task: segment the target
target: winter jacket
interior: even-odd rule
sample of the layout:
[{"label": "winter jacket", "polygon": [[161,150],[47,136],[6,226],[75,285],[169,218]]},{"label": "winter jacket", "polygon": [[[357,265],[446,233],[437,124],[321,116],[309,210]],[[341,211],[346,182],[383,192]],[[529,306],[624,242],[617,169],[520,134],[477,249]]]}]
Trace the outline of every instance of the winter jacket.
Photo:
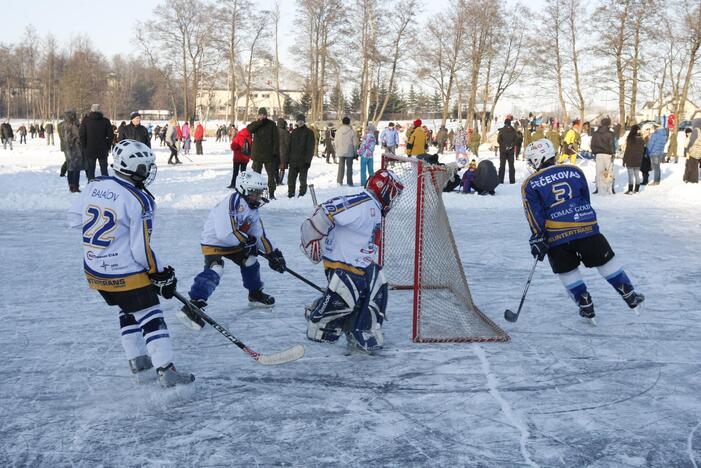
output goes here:
[{"label": "winter jacket", "polygon": [[70,171],[80,171],[83,167],[83,154],[81,146],[80,130],[78,124],[77,116],[73,111],[66,112],[64,121],[59,124],[59,137],[62,151],[64,152],[66,158],[67,168]]},{"label": "winter jacket", "polygon": [[494,164],[489,160],[483,160],[478,164],[472,185],[478,193],[481,193],[494,191],[499,184],[499,178]]},{"label": "winter jacket", "polygon": [[497,142],[499,146],[500,151],[508,151],[513,149],[516,145],[516,141],[517,135],[515,129],[510,125],[504,125],[498,132]]},{"label": "winter jacket", "polygon": [[165,141],[167,144],[172,145],[176,145],[177,139],[177,129],[174,125],[169,125],[166,130]]},{"label": "winter jacket", "polygon": [[201,141],[204,139],[204,129],[202,125],[198,124],[195,129],[194,135],[194,139],[196,142]]},{"label": "winter jacket", "polygon": [[387,127],[381,132],[380,137],[381,144],[386,147],[395,147],[395,148],[399,146],[399,134],[395,128]]},{"label": "winter jacket", "polygon": [[45,126],[45,130],[47,134],[53,134],[54,132],[54,127],[52,123],[50,122],[48,122]]},{"label": "winter jacket", "polygon": [[316,142],[314,132],[304,124],[294,129],[289,136],[289,151],[287,161],[287,165],[291,167],[305,168],[309,168],[314,155],[314,149]]},{"label": "winter jacket", "polygon": [[[554,129],[550,129],[546,134],[546,137],[552,144],[556,153],[558,153],[560,148],[560,135],[558,131]],[[529,134],[528,130],[525,134]]]},{"label": "winter jacket", "polygon": [[437,133],[435,138],[436,142],[439,147],[439,148],[444,146],[448,138],[448,133],[446,129],[442,127]]},{"label": "winter jacket", "polygon": [[121,141],[127,139],[138,141],[144,144],[151,148],[150,140],[147,129],[141,124],[137,125],[133,125],[133,123],[128,123],[130,124],[124,126],[120,129],[118,134],[117,141]]},{"label": "winter jacket", "polygon": [[374,153],[374,149],[376,145],[376,140],[374,134],[372,132],[365,135],[362,141],[357,153],[360,157],[364,159],[373,158]]},{"label": "winter jacket", "polygon": [[236,134],[231,143],[230,147],[233,153],[234,162],[241,163],[248,163],[251,159],[248,155],[244,154],[244,149],[246,146],[249,148],[249,152],[253,144],[252,139],[250,133],[246,127]]},{"label": "winter jacket", "polygon": [[[291,137],[290,133],[287,129],[287,125],[285,119],[279,118],[277,122],[278,143],[279,147],[278,153],[280,161],[280,167],[285,168],[288,162],[290,150],[290,141]],[[312,134],[313,137],[313,131]]]},{"label": "winter jacket", "polygon": [[90,112],[83,120],[79,127],[80,140],[81,146],[86,157],[93,158],[106,158],[111,147],[114,135],[111,123],[109,119],[105,118],[101,112]]},{"label": "winter jacket", "polygon": [[591,140],[591,152],[594,154],[604,154],[615,155],[615,135],[609,126],[600,125],[593,134]]},{"label": "winter jacket", "polygon": [[182,139],[184,140],[188,140],[191,138],[191,134],[189,124],[185,123],[182,127],[181,129],[182,135]]},{"label": "winter jacket", "polygon": [[667,138],[667,130],[663,128],[659,128],[651,135],[648,141],[647,146],[648,154],[652,156],[664,154],[664,150]]},{"label": "winter jacket", "polygon": [[428,145],[427,136],[422,127],[414,129],[407,141],[407,154],[417,156],[425,153],[427,149]]},{"label": "winter jacket", "polygon": [[345,124],[340,126],[336,133],[335,143],[336,149],[336,153],[338,157],[355,157],[358,144],[358,138],[356,132],[350,126]]},{"label": "winter jacket", "polygon": [[9,140],[13,139],[14,135],[11,125],[7,122],[5,122],[0,125],[0,132],[2,136],[3,139],[9,139]]},{"label": "winter jacket", "polygon": [[27,130],[25,126],[23,125],[18,128],[18,133],[22,136],[26,136],[27,134]]},{"label": "winter jacket", "polygon": [[279,149],[279,140],[277,127],[272,120],[265,118],[251,123],[246,127],[253,138],[253,144],[251,158],[254,161],[262,163],[273,162],[278,156],[277,152]]},{"label": "winter jacket", "polygon": [[641,136],[637,135],[632,139],[627,139],[626,146],[623,157],[623,165],[632,168],[637,168],[641,167],[644,151],[645,153],[645,142]]},{"label": "winter jacket", "polygon": [[537,141],[541,139],[545,139],[545,132],[543,128],[538,128],[531,136],[531,140],[532,142]]},{"label": "winter jacket", "polygon": [[182,129],[180,125],[179,124],[175,126],[176,131],[176,135],[177,141],[182,141]]},{"label": "winter jacket", "polygon": [[575,128],[571,128],[566,132],[562,146],[562,154],[572,155],[578,153],[580,149],[581,143],[581,135]]}]

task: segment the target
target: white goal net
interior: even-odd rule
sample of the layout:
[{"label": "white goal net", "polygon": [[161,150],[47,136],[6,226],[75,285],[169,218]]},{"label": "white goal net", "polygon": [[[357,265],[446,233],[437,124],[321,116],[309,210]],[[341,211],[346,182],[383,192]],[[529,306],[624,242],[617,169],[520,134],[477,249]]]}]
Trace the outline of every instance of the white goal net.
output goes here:
[{"label": "white goal net", "polygon": [[444,342],[507,341],[510,337],[479,310],[473,301],[442,199],[442,189],[449,176],[445,166],[429,164],[418,159],[384,154],[382,167],[390,169],[398,175],[405,188],[384,220],[380,253],[380,262],[391,288],[398,289],[413,289],[413,325],[412,338],[414,342]]}]

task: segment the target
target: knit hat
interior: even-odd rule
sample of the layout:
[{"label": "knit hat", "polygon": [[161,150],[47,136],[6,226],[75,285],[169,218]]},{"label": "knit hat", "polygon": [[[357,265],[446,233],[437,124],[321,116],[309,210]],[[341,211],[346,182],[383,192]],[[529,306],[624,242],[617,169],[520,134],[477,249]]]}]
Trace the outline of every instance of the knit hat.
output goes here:
[{"label": "knit hat", "polygon": [[350,123],[350,118],[346,116],[347,117],[343,117],[342,122],[345,125],[349,125]]},{"label": "knit hat", "polygon": [[296,122],[305,122],[306,120],[304,114],[298,114],[296,117]]},{"label": "knit hat", "polygon": [[132,120],[137,117],[141,117],[140,113],[137,111],[135,111],[130,114],[130,120]]},{"label": "knit hat", "polygon": [[422,122],[421,119],[416,119],[413,123],[414,127],[417,128],[421,127],[422,126]]},{"label": "knit hat", "polygon": [[91,112],[100,112],[101,109],[100,104],[92,104],[91,107]]},{"label": "knit hat", "polygon": [[262,116],[266,116],[267,118],[268,112],[267,114],[267,109],[264,107],[262,107],[258,109],[258,111],[257,115]]}]

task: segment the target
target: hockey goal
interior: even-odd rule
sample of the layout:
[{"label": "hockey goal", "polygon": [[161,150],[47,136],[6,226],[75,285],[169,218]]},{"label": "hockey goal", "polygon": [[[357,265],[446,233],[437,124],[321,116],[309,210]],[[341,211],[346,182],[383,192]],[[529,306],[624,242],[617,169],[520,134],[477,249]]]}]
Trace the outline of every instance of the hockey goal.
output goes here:
[{"label": "hockey goal", "polygon": [[392,155],[383,155],[382,167],[390,169],[399,176],[405,188],[384,220],[379,258],[390,287],[394,289],[413,289],[413,319],[412,340],[420,343],[506,341],[510,337],[479,310],[473,301],[448,219],[442,196],[442,189],[448,179],[448,170],[445,166],[429,164],[418,159]]}]

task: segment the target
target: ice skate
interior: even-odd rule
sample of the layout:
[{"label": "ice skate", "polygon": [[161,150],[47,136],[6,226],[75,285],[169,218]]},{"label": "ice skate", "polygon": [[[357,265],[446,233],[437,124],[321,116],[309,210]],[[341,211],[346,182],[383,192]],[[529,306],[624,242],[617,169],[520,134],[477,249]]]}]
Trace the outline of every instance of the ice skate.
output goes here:
[{"label": "ice skate", "polygon": [[275,298],[265,293],[261,290],[249,292],[248,298],[250,306],[255,307],[273,307],[275,303]]},{"label": "ice skate", "polygon": [[173,364],[171,363],[166,366],[157,369],[158,378],[160,385],[164,388],[173,387],[177,385],[184,385],[192,383],[195,379],[194,374],[182,373],[178,372]]},{"label": "ice skate", "polygon": [[585,291],[579,298],[579,312],[580,316],[590,320],[595,326],[595,321],[593,321],[595,314],[592,300],[590,294]]},{"label": "ice skate", "polygon": [[638,293],[633,289],[625,286],[623,292],[619,291],[622,297],[629,307],[637,315],[639,315],[642,309],[642,305],[645,300],[645,298],[643,294]]},{"label": "ice skate", "polygon": [[[200,331],[205,326],[205,322],[201,317],[191,310],[189,306],[185,305],[176,313],[176,317],[187,327],[195,331]],[[191,304],[201,309],[205,308],[207,304],[204,300],[197,299],[189,301],[192,303]]]},{"label": "ice skate", "polygon": [[153,368],[152,361],[148,355],[142,355],[129,360],[129,364],[132,374],[136,375],[142,372]]}]

